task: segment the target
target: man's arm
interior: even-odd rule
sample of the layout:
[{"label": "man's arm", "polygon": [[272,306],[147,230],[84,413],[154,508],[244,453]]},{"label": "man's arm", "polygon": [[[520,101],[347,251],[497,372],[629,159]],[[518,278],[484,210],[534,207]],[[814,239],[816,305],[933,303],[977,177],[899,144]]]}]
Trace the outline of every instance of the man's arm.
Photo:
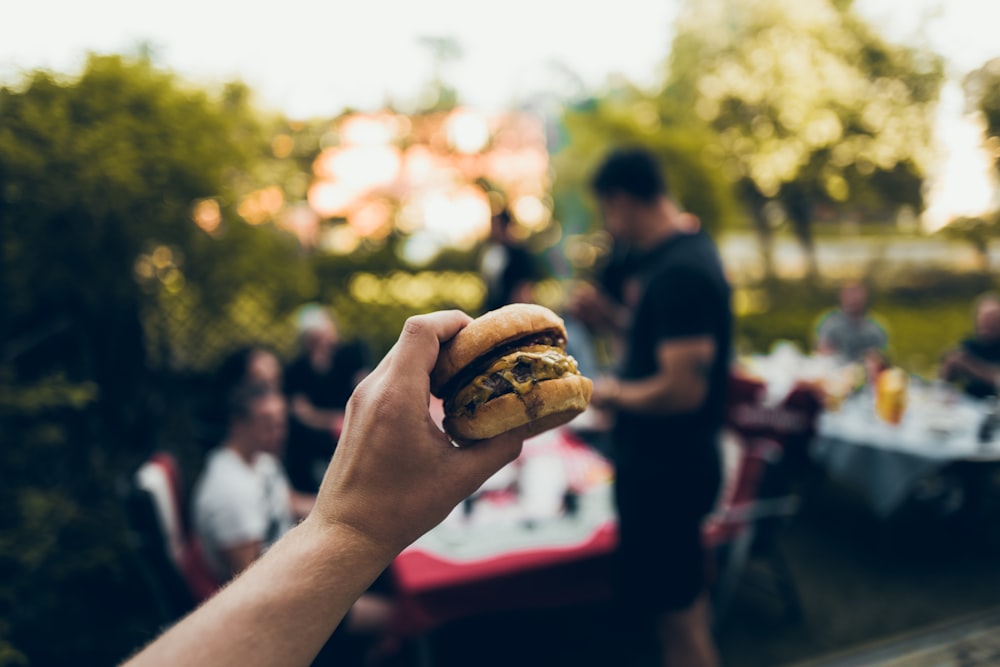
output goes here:
[{"label": "man's arm", "polygon": [[627,326],[629,316],[628,309],[615,301],[598,288],[589,283],[581,283],[574,290],[570,297],[568,309],[571,315],[582,323],[589,329],[598,333],[622,334]]},{"label": "man's arm", "polygon": [[343,435],[323,482],[313,511],[226,588],[162,635],[127,663],[129,667],[208,665],[223,667],[253,667],[269,665],[308,666],[351,606],[402,549],[446,517],[453,508],[520,453],[522,438],[516,431],[464,448],[455,448],[429,415],[429,374],[437,358],[440,343],[453,337],[472,318],[453,310],[409,319],[396,345],[355,392],[348,405]]},{"label": "man's arm", "polygon": [[295,417],[304,424],[316,430],[332,431],[334,427],[343,416],[343,412],[339,410],[321,409],[314,406],[304,394],[296,393],[291,396],[290,407]]},{"label": "man's arm", "polygon": [[636,381],[609,379],[599,381],[595,387],[592,402],[598,407],[624,410],[636,413],[665,415],[692,412],[701,407],[708,394],[711,372],[716,350],[715,340],[709,335],[662,341],[657,347],[658,372],[651,377]]},{"label": "man's arm", "polygon": [[995,385],[1000,377],[1000,365],[985,361],[971,354],[965,350],[958,350],[949,360],[952,373],[956,371],[967,378],[977,380],[984,383]]}]

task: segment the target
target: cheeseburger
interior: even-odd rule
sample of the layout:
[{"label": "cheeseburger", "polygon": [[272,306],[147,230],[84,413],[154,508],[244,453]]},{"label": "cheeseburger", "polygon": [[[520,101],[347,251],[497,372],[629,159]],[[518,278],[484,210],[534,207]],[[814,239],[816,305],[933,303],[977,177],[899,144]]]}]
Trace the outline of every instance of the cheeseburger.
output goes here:
[{"label": "cheeseburger", "polygon": [[566,353],[566,330],[562,319],[546,307],[529,304],[513,304],[489,312],[471,322],[442,347],[436,365],[431,374],[431,391],[444,402],[444,429],[453,439],[465,441],[486,439],[520,427],[524,437],[530,437],[565,423],[584,411],[591,397],[592,382],[580,374],[575,359]]}]

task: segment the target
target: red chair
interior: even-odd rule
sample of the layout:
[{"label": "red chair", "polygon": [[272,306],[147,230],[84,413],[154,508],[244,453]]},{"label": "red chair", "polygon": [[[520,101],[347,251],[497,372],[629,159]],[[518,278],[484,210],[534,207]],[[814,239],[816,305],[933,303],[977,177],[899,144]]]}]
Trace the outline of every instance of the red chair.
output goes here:
[{"label": "red chair", "polygon": [[726,435],[724,442],[727,464],[726,482],[716,511],[705,524],[704,539],[713,559],[713,601],[717,624],[722,622],[738,585],[752,559],[761,562],[770,575],[771,587],[783,603],[788,618],[800,618],[802,606],[793,575],[776,538],[782,523],[798,511],[799,499],[794,490],[793,472],[807,460],[809,443],[815,434],[817,420],[822,409],[822,398],[813,387],[803,384],[795,385],[783,400],[775,404],[765,402],[767,387],[761,380],[745,376],[734,370],[730,377],[729,394],[726,410]]},{"label": "red chair", "polygon": [[774,441],[784,449],[786,459],[804,456],[806,447],[815,433],[817,420],[822,408],[822,399],[817,390],[808,384],[797,383],[782,401],[774,405],[765,403],[766,385],[761,380],[733,372],[730,377],[726,411],[726,425],[745,438],[766,438]]},{"label": "red chair", "polygon": [[766,386],[761,380],[745,376],[735,371],[731,374],[726,413],[726,435],[724,443],[727,465],[726,485],[721,496],[718,509],[706,522],[704,537],[714,561],[713,597],[717,624],[722,621],[737,587],[751,560],[759,560],[770,574],[772,589],[783,602],[787,617],[800,618],[802,606],[792,573],[776,539],[781,524],[798,511],[799,501],[793,485],[793,472],[806,462],[808,445],[815,433],[817,420],[822,408],[822,399],[815,389],[805,384],[796,384],[783,400],[775,404],[765,403]]},{"label": "red chair", "polygon": [[187,518],[186,498],[179,468],[173,455],[163,451],[152,454],[138,469],[131,480],[127,502],[128,517],[132,542],[138,557],[139,565],[147,580],[162,616],[168,623],[183,615],[214,594],[220,585],[206,561],[199,542],[191,530]]},{"label": "red chair", "polygon": [[801,604],[790,570],[774,540],[777,525],[798,510],[798,498],[793,495],[769,495],[767,480],[780,466],[783,450],[775,441],[763,438],[746,440],[731,429],[724,434],[723,445],[726,472],[722,492],[716,509],[707,519],[703,528],[703,540],[710,555],[713,607],[716,623],[720,624],[724,619],[735,592],[752,558],[764,561],[769,566],[772,578],[789,616],[798,617],[801,612]]}]

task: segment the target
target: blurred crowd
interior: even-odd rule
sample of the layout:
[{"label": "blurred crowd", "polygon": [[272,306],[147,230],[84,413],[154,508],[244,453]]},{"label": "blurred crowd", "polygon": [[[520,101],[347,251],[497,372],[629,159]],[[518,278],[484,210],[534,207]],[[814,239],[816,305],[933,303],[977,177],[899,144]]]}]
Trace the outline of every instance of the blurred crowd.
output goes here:
[{"label": "blurred crowd", "polygon": [[[839,365],[856,364],[864,368],[866,382],[875,383],[881,373],[894,367],[890,330],[892,325],[870,308],[868,290],[862,282],[849,281],[841,285],[838,304],[820,316],[815,331],[811,332],[816,354],[832,357]],[[986,293],[978,297],[970,308],[970,335],[942,352],[937,365],[937,379],[976,399],[995,397],[1000,389],[1000,294]]]},{"label": "blurred crowd", "polygon": [[[616,585],[624,619],[654,636],[663,650],[663,665],[715,665],[705,554],[700,530],[719,495],[722,478],[718,443],[734,360],[730,287],[718,251],[698,220],[675,202],[655,156],[639,148],[610,153],[591,183],[614,247],[594,274],[575,283],[561,312],[570,333],[568,345],[583,374],[596,380],[590,417],[612,440],[620,537]],[[193,525],[212,573],[220,586],[241,572],[310,511],[336,447],[350,396],[376,362],[364,340],[342,340],[334,313],[313,303],[298,311],[298,355],[285,363],[265,347],[247,347],[231,353],[216,369],[212,408],[205,414],[212,442],[192,496]],[[812,352],[863,367],[869,380],[892,367],[891,326],[870,310],[868,290],[861,282],[847,282],[840,289],[839,304],[817,317]],[[506,206],[493,211],[490,236],[481,248],[479,269],[487,291],[482,311],[534,300],[534,286],[545,277],[541,262],[512,234],[513,216]],[[391,578],[383,574],[357,602],[320,655],[316,663],[361,664],[393,652],[394,593]],[[940,377],[976,397],[996,395],[1000,376],[1000,297],[986,294],[974,304],[972,335],[941,355]]]}]

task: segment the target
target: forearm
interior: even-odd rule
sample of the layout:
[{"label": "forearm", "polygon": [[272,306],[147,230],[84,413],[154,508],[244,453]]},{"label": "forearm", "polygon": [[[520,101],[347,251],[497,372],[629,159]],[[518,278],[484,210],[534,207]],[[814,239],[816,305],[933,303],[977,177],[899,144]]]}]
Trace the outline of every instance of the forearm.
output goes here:
[{"label": "forearm", "polygon": [[343,417],[343,410],[317,408],[305,400],[296,400],[292,406],[292,410],[298,420],[315,430],[332,430],[334,425],[339,419]]},{"label": "forearm", "polygon": [[1000,366],[994,365],[976,358],[966,357],[961,364],[961,369],[967,377],[989,384],[996,384],[1000,373]]},{"label": "forearm", "polygon": [[707,390],[702,381],[681,382],[673,378],[654,377],[649,379],[634,381],[616,381],[617,387],[612,402],[617,409],[640,414],[670,415],[694,411],[700,407],[704,400]]},{"label": "forearm", "polygon": [[154,644],[128,662],[128,667],[150,667],[182,664],[245,667],[279,665],[292,667],[309,665],[353,603],[395,556],[374,545],[348,527],[331,527],[307,520],[292,530],[240,576],[208,602],[178,623]]}]

